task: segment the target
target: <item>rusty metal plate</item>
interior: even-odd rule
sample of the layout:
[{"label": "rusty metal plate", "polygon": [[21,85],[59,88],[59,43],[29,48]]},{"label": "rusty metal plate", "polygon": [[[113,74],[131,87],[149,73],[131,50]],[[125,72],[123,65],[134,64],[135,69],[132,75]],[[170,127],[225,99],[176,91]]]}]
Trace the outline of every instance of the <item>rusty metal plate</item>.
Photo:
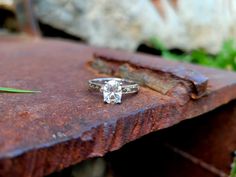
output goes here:
[{"label": "rusty metal plate", "polygon": [[233,161],[233,153],[236,149],[236,143],[235,139],[236,129],[236,101],[232,101],[232,102],[206,114],[202,115],[195,119],[185,121],[177,125],[167,129],[150,134],[125,146],[119,150],[108,154],[105,158],[113,171],[113,173],[121,177],[130,176],[141,177],[145,176],[152,177],[173,177],[177,176],[184,177],[228,177],[231,169],[231,165]]},{"label": "rusty metal plate", "polygon": [[236,148],[235,133],[236,135],[236,101],[232,101],[232,102],[206,114],[202,115],[195,119],[185,121],[177,125],[167,129],[150,134],[125,146],[117,151],[108,154],[105,158],[109,164],[109,166],[113,172],[114,176],[126,177],[129,176],[141,177],[146,176],[151,177],[155,177],[159,176],[164,177],[228,177],[231,169],[231,164],[233,160],[233,152]]},{"label": "rusty metal plate", "polygon": [[[93,48],[75,43],[57,40],[49,40],[35,39],[37,40],[0,41],[0,86],[39,90],[43,92],[36,94],[13,94],[1,93],[0,98],[0,117],[0,176],[29,176],[40,177],[92,157],[101,156],[110,151],[118,149],[125,144],[151,132],[171,126],[183,120],[194,117],[209,111],[236,98],[236,73],[205,68],[198,66],[167,61],[156,57],[140,54],[135,54],[105,49]],[[187,68],[183,71],[196,71],[208,79],[206,94],[198,99],[192,99],[190,95],[184,95],[185,102],[180,102],[178,97],[156,91],[147,87],[142,87],[138,94],[124,97],[122,105],[103,104],[102,96],[88,91],[87,80],[97,77],[104,76],[95,72],[88,64],[97,53],[117,61],[123,58],[126,63],[144,68],[151,71],[166,73],[170,73],[172,78],[186,78],[175,73],[176,68]],[[169,93],[181,93],[181,86],[180,90]],[[186,81],[191,81],[192,77],[188,77]],[[190,76],[188,72],[183,76]]]},{"label": "rusty metal plate", "polygon": [[230,174],[231,164],[233,161],[233,153],[236,149],[236,141],[235,137],[236,131],[236,102],[234,101],[229,104],[209,113],[202,115],[200,119],[196,119],[193,121],[189,121],[185,122],[179,126],[174,127],[169,133],[165,141],[170,147],[170,149],[177,149],[177,153],[185,157],[183,154],[189,154],[186,159],[195,164],[201,166],[207,170],[212,171],[215,175],[225,177]]}]

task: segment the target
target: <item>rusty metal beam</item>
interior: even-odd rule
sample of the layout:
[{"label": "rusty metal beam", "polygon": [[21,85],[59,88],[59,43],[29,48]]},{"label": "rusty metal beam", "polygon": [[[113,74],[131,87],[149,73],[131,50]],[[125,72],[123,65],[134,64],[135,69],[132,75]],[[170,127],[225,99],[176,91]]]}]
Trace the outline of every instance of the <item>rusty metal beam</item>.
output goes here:
[{"label": "rusty metal beam", "polygon": [[[40,177],[92,157],[102,156],[106,153],[120,148],[125,144],[151,132],[172,126],[183,120],[191,118],[209,111],[236,98],[236,77],[235,73],[186,64],[167,61],[156,57],[140,54],[134,54],[105,49],[94,48],[70,42],[55,40],[11,40],[0,41],[0,64],[1,86],[10,87],[41,90],[40,94],[25,95],[19,94],[1,94],[0,100],[1,104],[0,121],[0,176],[28,176]],[[157,66],[164,73],[172,73],[170,77],[180,77],[175,72],[177,68],[182,68],[186,71],[194,71],[201,74],[202,78],[208,78],[207,94],[199,99],[188,99],[184,103],[171,94],[167,95],[144,86],[137,95],[125,97],[121,105],[109,105],[102,103],[102,96],[88,92],[87,80],[96,77],[105,76],[94,71],[89,64],[94,58],[94,54],[99,54],[118,61],[122,59],[127,64],[134,66],[142,66],[145,70],[156,71]],[[181,93],[180,90],[174,93]]]}]

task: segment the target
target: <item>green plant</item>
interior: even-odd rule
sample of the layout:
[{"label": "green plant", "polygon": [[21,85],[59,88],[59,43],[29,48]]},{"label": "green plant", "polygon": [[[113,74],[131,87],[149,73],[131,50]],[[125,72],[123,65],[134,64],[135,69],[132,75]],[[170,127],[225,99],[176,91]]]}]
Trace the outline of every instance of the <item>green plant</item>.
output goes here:
[{"label": "green plant", "polygon": [[231,170],[230,175],[229,177],[236,177],[236,158],[234,158],[234,161],[233,161]]},{"label": "green plant", "polygon": [[201,49],[197,49],[183,54],[176,54],[167,49],[162,42],[155,38],[151,38],[149,41],[149,44],[156,49],[160,50],[161,52],[161,56],[166,59],[175,60],[193,63],[211,67],[219,68],[236,71],[236,46],[235,41],[231,40],[226,40],[223,44],[221,49],[216,55],[212,55],[208,54],[205,50]]}]

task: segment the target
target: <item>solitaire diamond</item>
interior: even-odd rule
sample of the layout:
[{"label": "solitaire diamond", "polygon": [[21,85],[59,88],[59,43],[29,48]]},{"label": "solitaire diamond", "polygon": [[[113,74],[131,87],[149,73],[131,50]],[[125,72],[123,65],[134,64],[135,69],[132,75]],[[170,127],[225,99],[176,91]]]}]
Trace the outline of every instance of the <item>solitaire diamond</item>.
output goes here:
[{"label": "solitaire diamond", "polygon": [[114,104],[117,103],[121,103],[121,99],[123,94],[130,94],[137,93],[139,90],[139,85],[133,81],[131,80],[120,78],[96,78],[88,81],[89,89],[91,91],[98,91],[102,93],[103,93],[103,99],[105,103],[110,103]]},{"label": "solitaire diamond", "polygon": [[109,81],[103,86],[102,90],[103,92],[104,102],[109,103],[121,103],[122,93],[122,88],[120,84],[121,83],[115,80],[111,80]]}]

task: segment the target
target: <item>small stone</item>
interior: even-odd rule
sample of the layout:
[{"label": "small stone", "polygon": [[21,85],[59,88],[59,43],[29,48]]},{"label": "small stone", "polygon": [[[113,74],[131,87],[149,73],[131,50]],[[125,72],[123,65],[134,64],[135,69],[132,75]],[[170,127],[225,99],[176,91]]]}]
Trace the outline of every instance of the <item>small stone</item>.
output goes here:
[{"label": "small stone", "polygon": [[119,82],[115,80],[111,80],[107,82],[104,86],[102,90],[103,90],[103,92],[104,102],[109,103],[121,103],[122,93],[122,88]]}]

